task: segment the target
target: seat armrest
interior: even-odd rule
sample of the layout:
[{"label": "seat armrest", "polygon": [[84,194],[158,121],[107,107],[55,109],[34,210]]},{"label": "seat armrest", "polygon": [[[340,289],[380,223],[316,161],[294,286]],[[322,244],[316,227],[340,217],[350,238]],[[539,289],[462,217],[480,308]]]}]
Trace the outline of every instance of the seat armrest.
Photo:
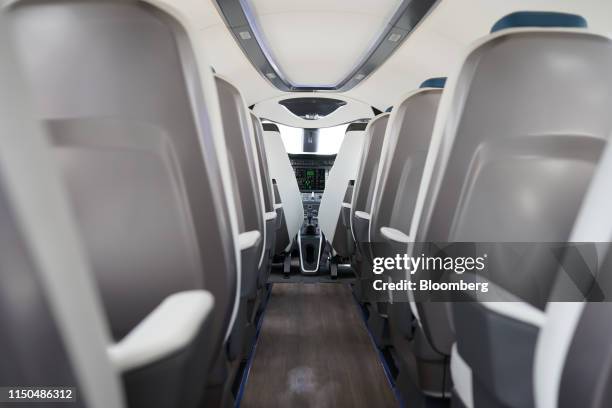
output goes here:
[{"label": "seat armrest", "polygon": [[411,241],[409,236],[402,232],[396,229],[389,227],[381,227],[380,230],[381,235],[388,241],[392,243],[407,244]]},{"label": "seat armrest", "polygon": [[370,219],[370,214],[363,211],[355,211],[355,217],[359,218],[360,219],[369,221]]},{"label": "seat armrest", "polygon": [[112,363],[120,373],[144,367],[162,360],[188,347],[194,340],[202,327],[211,314],[214,306],[214,298],[210,293],[204,290],[193,290],[173,294],[169,296],[158,306],[126,336],[118,342],[108,347],[107,352]]},{"label": "seat armrest", "polygon": [[239,241],[239,248],[241,252],[248,250],[255,247],[259,243],[261,239],[261,233],[256,230],[245,232],[239,234],[238,243]]},{"label": "seat armrest", "polygon": [[546,316],[545,312],[527,303],[518,300],[505,302],[499,301],[483,302],[479,303],[490,312],[518,322],[530,325],[534,327],[541,328],[544,324],[546,320]]},{"label": "seat armrest", "polygon": [[266,212],[264,217],[266,222],[269,221],[276,220],[277,216],[277,212],[275,211],[271,211],[273,212]]}]

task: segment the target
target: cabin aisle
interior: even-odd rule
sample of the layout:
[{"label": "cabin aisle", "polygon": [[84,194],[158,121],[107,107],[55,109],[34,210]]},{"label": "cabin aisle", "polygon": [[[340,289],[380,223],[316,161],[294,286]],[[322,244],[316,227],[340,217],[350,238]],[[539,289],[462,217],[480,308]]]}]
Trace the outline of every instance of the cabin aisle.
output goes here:
[{"label": "cabin aisle", "polygon": [[343,284],[278,284],[273,285],[271,297],[267,307],[256,351],[242,401],[241,408],[293,407],[395,407],[399,405],[387,380],[381,363],[365,328],[349,287]]}]

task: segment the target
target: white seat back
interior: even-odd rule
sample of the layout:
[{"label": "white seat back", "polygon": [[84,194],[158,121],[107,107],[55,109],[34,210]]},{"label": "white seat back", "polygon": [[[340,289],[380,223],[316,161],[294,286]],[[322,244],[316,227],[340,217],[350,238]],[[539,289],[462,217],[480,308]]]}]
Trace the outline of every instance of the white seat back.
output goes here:
[{"label": "white seat back", "polygon": [[282,203],[286,228],[289,239],[286,250],[290,248],[294,239],[302,225],[304,217],[304,210],[301,196],[295,174],[282,140],[277,126],[266,122],[263,126],[264,130],[264,140],[269,167],[270,177],[275,180]]},{"label": "white seat back", "polygon": [[333,244],[338,225],[340,219],[341,209],[347,187],[350,180],[355,180],[359,169],[359,165],[363,149],[366,123],[355,123],[348,126],[345,136],[339,149],[332,168],[329,173],[321,200],[318,215],[319,226],[324,234],[327,241]]}]

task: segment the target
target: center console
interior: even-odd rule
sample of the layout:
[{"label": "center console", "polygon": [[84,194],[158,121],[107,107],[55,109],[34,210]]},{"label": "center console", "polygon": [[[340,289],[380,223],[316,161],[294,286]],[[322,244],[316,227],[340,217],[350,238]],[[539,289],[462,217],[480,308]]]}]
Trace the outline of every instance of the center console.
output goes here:
[{"label": "center console", "polygon": [[291,154],[290,160],[295,172],[302,197],[304,212],[304,221],[298,235],[298,241],[300,256],[300,266],[302,274],[318,274],[322,247],[324,243],[318,222],[318,215],[319,207],[328,174],[335,160],[335,155]]}]

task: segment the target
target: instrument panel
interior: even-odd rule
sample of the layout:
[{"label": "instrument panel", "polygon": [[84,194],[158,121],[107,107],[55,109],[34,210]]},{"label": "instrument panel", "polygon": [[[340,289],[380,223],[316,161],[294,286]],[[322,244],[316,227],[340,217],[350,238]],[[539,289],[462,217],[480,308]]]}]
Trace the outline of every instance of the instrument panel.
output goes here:
[{"label": "instrument panel", "polygon": [[299,188],[302,193],[317,192],[324,192],[326,181],[329,171],[333,165],[336,155],[293,154],[289,155],[291,164],[294,169]]},{"label": "instrument panel", "polygon": [[299,188],[301,192],[316,191],[322,191],[325,189],[326,173],[326,169],[322,168],[306,168],[300,167],[294,169]]}]

